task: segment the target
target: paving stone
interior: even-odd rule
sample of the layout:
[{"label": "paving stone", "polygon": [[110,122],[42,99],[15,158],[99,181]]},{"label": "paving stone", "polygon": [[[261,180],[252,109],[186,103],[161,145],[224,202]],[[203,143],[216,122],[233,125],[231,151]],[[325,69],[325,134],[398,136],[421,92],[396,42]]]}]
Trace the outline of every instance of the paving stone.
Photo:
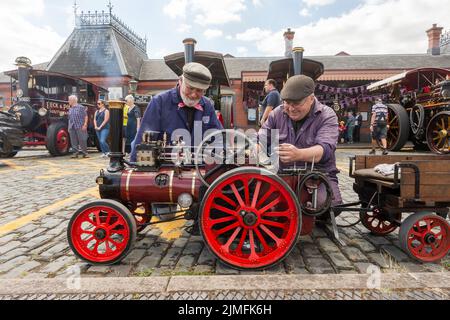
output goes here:
[{"label": "paving stone", "polygon": [[41,227],[47,228],[50,229],[59,226],[62,222],[62,220],[57,218],[47,218],[49,219],[42,220],[41,223]]},{"label": "paving stone", "polygon": [[398,248],[396,246],[390,245],[384,245],[386,246],[382,246],[381,250],[387,253],[391,256],[398,262],[405,262],[410,261],[409,257],[402,251]]},{"label": "paving stone", "polygon": [[377,246],[388,245],[392,243],[384,237],[382,236],[377,236],[370,234],[366,235],[365,234],[365,238],[367,238],[373,245]]},{"label": "paving stone", "polygon": [[205,245],[198,259],[197,263],[198,265],[213,266],[215,265],[216,259],[215,257]]},{"label": "paving stone", "polygon": [[128,254],[126,258],[121,261],[125,264],[135,264],[139,262],[144,256],[146,254],[146,250],[142,249],[134,249]]},{"label": "paving stone", "polygon": [[334,269],[333,268],[329,262],[324,258],[305,258],[306,268],[310,271],[315,274],[331,273],[335,273]]},{"label": "paving stone", "polygon": [[185,255],[181,256],[176,265],[175,270],[179,272],[188,271],[189,271],[194,264],[196,258],[190,255]]},{"label": "paving stone", "polygon": [[144,237],[144,238],[136,242],[135,247],[135,248],[142,249],[147,249],[151,247],[155,241],[155,238],[149,237]]},{"label": "paving stone", "polygon": [[318,243],[321,249],[325,251],[327,253],[332,252],[336,252],[336,253],[340,252],[340,250],[336,244],[332,241],[330,239],[324,238],[320,238],[319,240],[318,238]]},{"label": "paving stone", "polygon": [[16,230],[17,232],[25,234],[31,232],[32,232],[38,228],[40,228],[37,225],[33,224],[28,224]]},{"label": "paving stone", "polygon": [[321,252],[319,250],[317,246],[313,244],[306,243],[302,246],[300,246],[300,249],[303,256],[308,258],[317,257],[321,257],[323,256]]},{"label": "paving stone", "polygon": [[172,247],[184,248],[188,242],[188,238],[185,238],[181,237],[177,239],[173,242]]},{"label": "paving stone", "polygon": [[299,237],[299,241],[300,245],[307,243],[313,244],[314,242],[314,241],[311,236],[312,235],[304,235]]},{"label": "paving stone", "polygon": [[118,265],[116,265],[110,266],[110,273],[106,274],[107,277],[126,277],[131,276],[131,272],[133,267],[132,265],[120,264]]},{"label": "paving stone", "polygon": [[189,242],[186,246],[183,251],[183,255],[199,256],[201,252],[203,247],[203,243],[197,242]]},{"label": "paving stone", "polygon": [[399,262],[399,266],[404,269],[408,272],[413,273],[422,273],[427,271],[427,270],[423,265],[419,263],[409,262]]},{"label": "paving stone", "polygon": [[219,261],[217,261],[216,268],[216,274],[221,275],[235,275],[239,274],[239,271],[228,266]]},{"label": "paving stone", "polygon": [[14,233],[15,234],[9,234],[0,238],[0,246],[8,243],[12,241],[17,237],[18,237],[18,234]]},{"label": "paving stone", "polygon": [[328,237],[328,235],[325,230],[320,227],[316,226],[313,230],[312,232],[312,236],[315,238],[324,238]]},{"label": "paving stone", "polygon": [[45,228],[38,228],[33,231],[26,233],[21,236],[20,235],[20,240],[25,241],[26,241],[39,235],[48,230]]},{"label": "paving stone", "polygon": [[351,239],[352,243],[350,244],[356,246],[359,248],[363,251],[367,253],[376,251],[376,249],[369,241],[362,238],[357,238],[355,237]]},{"label": "paving stone", "polygon": [[380,253],[372,253],[368,254],[369,259],[374,262],[380,267],[384,269],[391,268],[392,266],[392,264],[389,258],[384,255]]},{"label": "paving stone", "polygon": [[4,245],[0,246],[0,255],[2,255],[19,247],[20,246],[22,246],[22,243],[19,241],[12,241]]},{"label": "paving stone", "polygon": [[63,256],[48,264],[43,268],[39,271],[47,274],[51,273],[55,273],[62,269],[63,268],[74,262],[74,258],[65,256]]},{"label": "paving stone", "polygon": [[35,249],[49,241],[54,237],[51,235],[46,234],[32,239],[27,242],[23,243],[21,246],[28,248],[31,250]]},{"label": "paving stone", "polygon": [[2,277],[3,278],[11,279],[22,278],[27,275],[27,272],[40,266],[41,265],[39,262],[35,261],[31,261],[15,266],[12,270]]},{"label": "paving stone", "polygon": [[345,269],[343,270],[353,269],[353,265],[352,264],[342,253],[338,252],[330,252],[332,253],[327,253],[333,264],[339,269]]},{"label": "paving stone", "polygon": [[194,267],[194,271],[195,273],[208,274],[213,274],[215,269],[214,266],[206,265],[198,265]]},{"label": "paving stone", "polygon": [[28,249],[24,248],[16,248],[16,249],[9,251],[6,254],[0,255],[0,263],[5,262],[14,258],[21,256],[26,255],[28,251]]},{"label": "paving stone", "polygon": [[161,266],[170,267],[174,267],[176,264],[182,252],[182,249],[180,248],[175,247],[169,249],[166,254],[162,260],[160,264]]},{"label": "paving stone", "polygon": [[145,237],[159,237],[163,232],[163,231],[159,229],[154,227],[155,228],[150,229],[145,235],[147,236]]},{"label": "paving stone", "polygon": [[64,252],[65,251],[69,249],[69,247],[68,243],[59,243],[45,251],[39,256],[42,258],[53,259],[58,257],[62,255]]},{"label": "paving stone", "polygon": [[299,273],[300,270],[305,268],[305,263],[300,251],[296,246],[285,260],[286,269],[288,272],[295,273]]},{"label": "paving stone", "polygon": [[358,249],[354,247],[343,247],[342,250],[344,254],[348,257],[350,261],[357,262],[368,262],[368,259],[364,253]]},{"label": "paving stone", "polygon": [[264,273],[267,274],[286,274],[286,269],[285,271],[284,264],[282,263],[277,263],[277,264],[271,267],[264,270]]},{"label": "paving stone", "polygon": [[105,274],[111,272],[111,266],[92,266],[86,271],[89,273],[94,273]]}]

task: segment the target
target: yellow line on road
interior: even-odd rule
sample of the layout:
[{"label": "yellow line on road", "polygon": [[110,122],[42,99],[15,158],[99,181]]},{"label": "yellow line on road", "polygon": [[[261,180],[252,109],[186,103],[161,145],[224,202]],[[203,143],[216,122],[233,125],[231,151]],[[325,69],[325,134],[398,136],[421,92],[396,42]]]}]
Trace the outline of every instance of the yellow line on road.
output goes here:
[{"label": "yellow line on road", "polygon": [[93,195],[99,198],[98,191],[98,187],[94,187],[84,191],[57,202],[51,205],[41,209],[35,212],[19,218],[6,224],[0,226],[0,236],[4,236],[3,235],[18,229],[27,224],[32,222],[53,211],[57,211],[62,207],[68,204],[72,203],[81,198],[89,195]]},{"label": "yellow line on road", "polygon": [[16,163],[10,160],[1,160],[1,162],[5,164],[10,168],[14,170],[26,170],[27,168],[23,166],[18,166],[20,165],[14,164]]}]

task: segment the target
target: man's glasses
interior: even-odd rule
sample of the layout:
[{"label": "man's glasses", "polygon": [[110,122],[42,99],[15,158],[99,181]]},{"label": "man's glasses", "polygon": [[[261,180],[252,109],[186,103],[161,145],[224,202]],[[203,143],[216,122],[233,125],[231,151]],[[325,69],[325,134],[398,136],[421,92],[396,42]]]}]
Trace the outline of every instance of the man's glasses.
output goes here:
[{"label": "man's glasses", "polygon": [[300,108],[304,106],[308,100],[309,97],[307,97],[302,100],[283,100],[283,102],[285,105],[296,109],[296,108]]}]

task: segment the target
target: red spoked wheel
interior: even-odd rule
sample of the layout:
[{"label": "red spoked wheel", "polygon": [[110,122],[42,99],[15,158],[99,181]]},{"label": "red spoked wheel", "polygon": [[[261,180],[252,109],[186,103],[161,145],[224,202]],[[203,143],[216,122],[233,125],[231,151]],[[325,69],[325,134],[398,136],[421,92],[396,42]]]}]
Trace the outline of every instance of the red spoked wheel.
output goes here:
[{"label": "red spoked wheel", "polygon": [[56,146],[58,151],[62,154],[66,153],[69,147],[69,134],[66,129],[62,129],[57,133],[56,140]]},{"label": "red spoked wheel", "polygon": [[201,233],[208,247],[219,260],[232,267],[245,270],[267,268],[280,262],[289,254],[297,242],[300,233],[301,225],[300,207],[293,191],[281,178],[264,169],[250,168],[236,168],[221,176],[210,186],[203,200],[200,212],[200,227]]},{"label": "red spoked wheel", "polygon": [[[379,208],[375,208],[372,212],[360,212],[360,216],[361,222],[369,231],[375,235],[383,236],[391,233],[397,229],[398,225],[394,223],[392,217],[390,217],[388,213],[383,210]],[[396,220],[401,221],[401,213],[399,213],[393,218]]]},{"label": "red spoked wheel", "polygon": [[403,222],[400,228],[399,237],[400,243],[404,251],[408,253],[413,259],[423,262],[433,262],[438,261],[445,257],[449,251],[450,247],[450,226],[446,219],[434,214],[425,212],[412,214]]},{"label": "red spoked wheel", "polygon": [[85,205],[76,211],[70,221],[67,233],[69,244],[72,250],[78,257],[87,262],[96,265],[109,265],[114,264],[122,260],[130,251],[136,239],[136,220],[126,207],[116,201],[108,200],[100,200]]}]

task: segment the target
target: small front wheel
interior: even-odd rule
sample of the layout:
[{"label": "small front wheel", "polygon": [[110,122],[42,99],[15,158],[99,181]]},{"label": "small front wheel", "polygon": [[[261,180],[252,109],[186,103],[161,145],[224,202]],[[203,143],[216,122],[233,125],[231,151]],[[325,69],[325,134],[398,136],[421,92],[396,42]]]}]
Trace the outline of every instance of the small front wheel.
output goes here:
[{"label": "small front wheel", "polygon": [[446,256],[450,248],[450,227],[447,220],[435,214],[427,212],[421,212],[410,215],[401,225],[399,235],[400,244],[405,252],[409,254],[412,258],[421,262],[435,262],[440,260]]},{"label": "small front wheel", "polygon": [[78,209],[72,217],[68,227],[67,234],[70,247],[76,256],[89,263],[95,265],[111,265],[120,262],[131,250],[136,240],[137,228],[135,219],[128,209],[120,203],[110,200],[102,200],[89,203]]}]

